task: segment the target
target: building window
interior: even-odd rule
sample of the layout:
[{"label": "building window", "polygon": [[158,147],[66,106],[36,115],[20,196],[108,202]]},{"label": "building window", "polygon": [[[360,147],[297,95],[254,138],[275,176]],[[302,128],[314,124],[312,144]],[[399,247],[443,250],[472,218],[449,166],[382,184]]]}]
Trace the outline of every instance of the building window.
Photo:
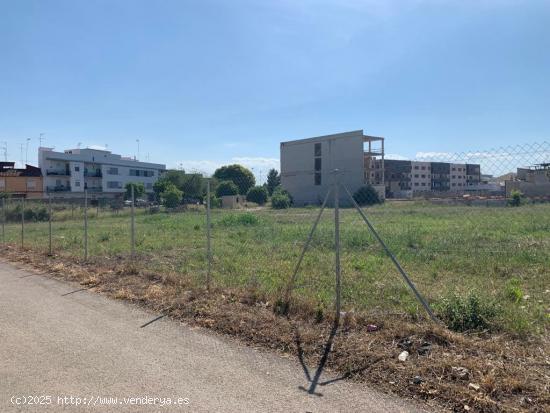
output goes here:
[{"label": "building window", "polygon": [[321,177],[321,173],[320,172],[316,172],[314,175],[314,184],[317,186],[321,185],[322,181]]},{"label": "building window", "polygon": [[79,166],[75,166],[74,168],[75,172],[79,172],[80,170]]},{"label": "building window", "polygon": [[110,167],[108,170],[108,174],[113,175],[118,175],[118,168],[114,167]]},{"label": "building window", "polygon": [[414,169],[417,170],[419,169],[419,166],[415,166]]},{"label": "building window", "polygon": [[423,175],[420,176],[423,178],[425,178],[427,176],[423,174]]},{"label": "building window", "polygon": [[80,187],[80,181],[75,181],[75,187]]},{"label": "building window", "polygon": [[414,175],[415,178],[419,178],[419,175],[417,174]]},{"label": "building window", "polygon": [[315,157],[319,157],[322,156],[322,150],[321,143],[315,143],[314,148],[314,155]]},{"label": "building window", "polygon": [[108,181],[107,184],[107,188],[112,189],[121,189],[122,187],[122,186],[121,182],[115,181]]},{"label": "building window", "polygon": [[420,183],[416,182],[415,181],[414,186],[419,186],[419,184]]},{"label": "building window", "polygon": [[427,167],[423,166],[422,165],[421,170],[425,170],[426,168]]},{"label": "building window", "polygon": [[321,171],[321,165],[322,167],[321,158],[315,158],[314,162],[315,164],[315,170],[316,172]]}]

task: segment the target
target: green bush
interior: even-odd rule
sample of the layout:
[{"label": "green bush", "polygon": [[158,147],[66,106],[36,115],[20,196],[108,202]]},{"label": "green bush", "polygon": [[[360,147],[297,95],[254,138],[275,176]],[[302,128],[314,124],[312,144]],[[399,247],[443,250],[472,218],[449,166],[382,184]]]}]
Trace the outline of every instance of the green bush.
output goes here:
[{"label": "green bush", "polygon": [[[24,218],[26,222],[41,222],[49,220],[49,216],[48,209],[43,206],[35,206],[31,207],[25,207],[24,214]],[[7,222],[21,222],[21,213],[22,209],[21,205],[16,205],[15,207],[6,209],[5,213],[5,217]]]},{"label": "green bush", "polygon": [[281,193],[276,193],[272,196],[271,201],[271,205],[273,209],[286,209],[290,207],[291,205],[291,201],[288,195]]},{"label": "green bush", "polygon": [[267,202],[268,196],[268,192],[266,188],[262,186],[256,186],[251,188],[248,192],[246,197],[247,201],[256,203],[259,205],[263,205]]},{"label": "green bush", "polygon": [[468,296],[462,297],[455,294],[443,299],[438,303],[434,307],[438,315],[447,325],[449,329],[459,332],[486,330],[491,330],[495,328],[495,319],[501,310],[494,301],[482,298],[475,292],[471,292]]},{"label": "green bush", "polygon": [[239,191],[238,187],[231,181],[222,181],[222,183],[221,181],[216,189],[216,195],[219,199],[223,196],[237,195]]},{"label": "green bush", "polygon": [[516,207],[520,206],[523,202],[523,199],[524,195],[518,190],[512,190],[510,194],[510,198],[507,203],[511,206]]},{"label": "green bush", "polygon": [[378,194],[378,193],[372,185],[365,185],[357,190],[354,194],[353,197],[357,204],[361,206],[365,206],[379,204],[382,202]]}]

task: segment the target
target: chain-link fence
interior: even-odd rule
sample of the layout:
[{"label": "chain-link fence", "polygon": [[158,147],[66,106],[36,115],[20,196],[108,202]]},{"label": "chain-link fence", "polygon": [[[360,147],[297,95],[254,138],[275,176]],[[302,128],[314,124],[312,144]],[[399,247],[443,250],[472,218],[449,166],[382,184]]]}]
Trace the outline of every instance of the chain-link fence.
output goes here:
[{"label": "chain-link fence", "polygon": [[[331,191],[339,190],[339,199],[346,199],[336,214],[333,191],[321,215],[323,199],[308,206],[288,208],[292,196],[279,188],[257,187],[250,178],[201,178],[201,195],[191,199],[184,194],[185,204],[168,205],[162,194],[159,199],[164,205],[105,197],[98,192],[75,198],[63,198],[52,193],[41,199],[4,198],[2,208],[2,243],[69,258],[94,261],[103,265],[125,263],[137,271],[175,274],[195,285],[238,292],[240,299],[264,305],[288,305],[285,299],[291,296],[293,311],[309,312],[317,318],[333,313],[336,290],[341,289],[341,311],[366,311],[385,314],[397,312],[416,317],[423,315],[422,303],[410,288],[413,284],[438,315],[444,315],[451,296],[477,296],[481,303],[497,300],[505,313],[519,313],[506,322],[518,324],[507,328],[539,328],[546,322],[549,303],[548,269],[550,265],[550,144],[543,143],[481,152],[419,154],[415,161],[385,160],[385,192],[368,187],[350,188],[345,184],[345,170],[335,176]],[[354,208],[352,197],[361,209]]]}]

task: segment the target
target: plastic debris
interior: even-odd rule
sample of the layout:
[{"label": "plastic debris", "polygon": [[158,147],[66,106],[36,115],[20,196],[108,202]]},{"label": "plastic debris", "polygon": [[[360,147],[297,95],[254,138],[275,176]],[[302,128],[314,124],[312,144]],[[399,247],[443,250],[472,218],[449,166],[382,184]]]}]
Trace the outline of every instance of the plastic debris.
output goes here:
[{"label": "plastic debris", "polygon": [[476,391],[478,391],[480,388],[481,387],[477,384],[473,383],[469,383],[468,387]]},{"label": "plastic debris", "polygon": [[452,367],[451,373],[453,377],[457,378],[458,379],[466,379],[468,378],[470,373],[468,369],[463,367]]},{"label": "plastic debris", "polygon": [[408,351],[404,351],[400,353],[398,357],[398,360],[402,362],[405,362],[409,356],[409,352]]},{"label": "plastic debris", "polygon": [[367,326],[367,332],[375,332],[379,330],[380,328],[378,326],[371,324]]}]

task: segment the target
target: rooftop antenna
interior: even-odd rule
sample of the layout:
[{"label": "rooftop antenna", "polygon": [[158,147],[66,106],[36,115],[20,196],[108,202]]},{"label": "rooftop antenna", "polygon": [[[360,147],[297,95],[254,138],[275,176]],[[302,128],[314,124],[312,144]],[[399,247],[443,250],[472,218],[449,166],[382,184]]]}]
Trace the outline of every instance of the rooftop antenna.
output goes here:
[{"label": "rooftop antenna", "polygon": [[20,162],[23,166],[24,161],[23,154],[23,148],[24,144],[22,142],[20,145]]},{"label": "rooftop antenna", "polygon": [[2,143],[2,147],[1,148],[3,152],[4,156],[4,159],[6,163],[7,161],[8,156],[7,149],[7,141],[3,141]]},{"label": "rooftop antenna", "polygon": [[136,139],[137,145],[137,159],[135,160],[139,160],[140,156],[140,139]]},{"label": "rooftop antenna", "polygon": [[77,147],[79,150],[82,144],[81,142],[78,142]]},{"label": "rooftop antenna", "polygon": [[26,145],[25,160],[25,164],[29,163],[28,162],[28,153],[29,143],[31,140],[31,138],[27,138],[26,141]]},{"label": "rooftop antenna", "polygon": [[40,133],[39,136],[39,146],[42,147],[43,139],[43,135],[44,137],[45,133]]}]

